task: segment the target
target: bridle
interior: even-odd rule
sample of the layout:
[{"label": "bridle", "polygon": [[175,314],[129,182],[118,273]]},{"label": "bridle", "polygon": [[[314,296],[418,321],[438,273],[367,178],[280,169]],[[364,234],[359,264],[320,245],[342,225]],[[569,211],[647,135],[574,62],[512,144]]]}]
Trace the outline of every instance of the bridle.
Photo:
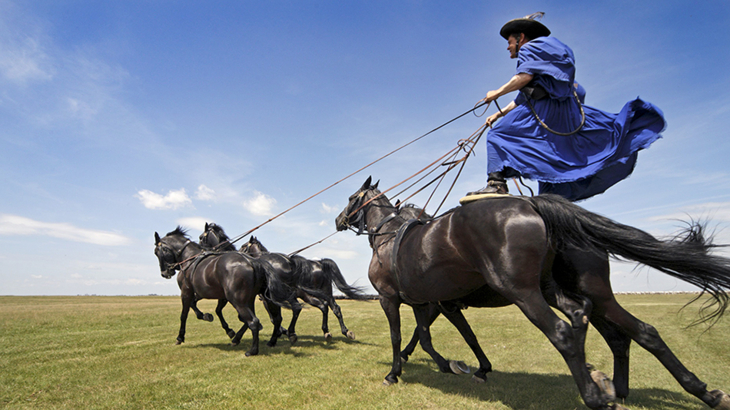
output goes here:
[{"label": "bridle", "polygon": [[[161,261],[165,263],[165,268],[167,273],[174,271],[180,268],[182,264],[189,260],[190,258],[186,260],[182,260],[182,255],[185,250],[187,246],[193,243],[192,241],[186,238],[187,242],[181,247],[179,251],[175,250],[172,246],[164,242],[164,238],[157,243],[157,248],[163,249],[167,251],[172,254],[175,261],[174,263],[168,262],[164,256],[165,255],[161,256],[156,252]],[[174,275],[165,276],[168,278],[172,277]]]}]

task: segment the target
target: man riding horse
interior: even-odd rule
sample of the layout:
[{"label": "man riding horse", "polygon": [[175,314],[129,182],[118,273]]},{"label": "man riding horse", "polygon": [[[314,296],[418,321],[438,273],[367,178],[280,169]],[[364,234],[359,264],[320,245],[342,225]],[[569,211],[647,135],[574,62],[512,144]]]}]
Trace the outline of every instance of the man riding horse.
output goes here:
[{"label": "man riding horse", "polygon": [[539,181],[540,193],[558,194],[572,201],[582,200],[603,192],[614,184],[630,175],[637,160],[637,153],[658,139],[666,124],[661,111],[653,105],[638,98],[627,103],[618,114],[608,113],[582,104],[585,92],[575,81],[575,62],[573,51],[566,45],[554,37],[546,26],[537,21],[544,13],[536,13],[530,16],[509,21],[500,29],[500,35],[507,40],[510,57],[518,60],[515,75],[500,88],[488,92],[484,101],[490,102],[508,93],[519,90],[517,97],[509,105],[487,118],[486,123],[493,128],[487,133],[488,179],[486,188],[468,194],[507,193],[506,178],[521,176]]}]

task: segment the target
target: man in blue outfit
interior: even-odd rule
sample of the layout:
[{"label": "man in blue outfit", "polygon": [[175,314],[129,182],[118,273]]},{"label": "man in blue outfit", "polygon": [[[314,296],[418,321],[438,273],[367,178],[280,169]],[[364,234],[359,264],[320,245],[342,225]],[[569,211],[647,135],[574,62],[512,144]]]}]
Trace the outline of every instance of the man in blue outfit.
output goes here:
[{"label": "man in blue outfit", "polygon": [[504,86],[487,93],[485,101],[490,102],[505,94],[519,90],[516,100],[485,120],[493,128],[487,133],[488,179],[487,188],[469,194],[496,193],[508,193],[506,178],[521,176],[539,181],[540,193],[558,194],[572,201],[582,200],[603,192],[614,184],[630,175],[636,163],[638,151],[647,147],[659,138],[666,125],[661,111],[653,105],[638,98],[626,104],[619,114],[608,113],[582,104],[585,92],[575,81],[575,58],[569,47],[550,35],[550,30],[535,19],[536,15],[509,21],[502,28],[499,34],[507,40],[510,57],[518,59],[516,73]]}]

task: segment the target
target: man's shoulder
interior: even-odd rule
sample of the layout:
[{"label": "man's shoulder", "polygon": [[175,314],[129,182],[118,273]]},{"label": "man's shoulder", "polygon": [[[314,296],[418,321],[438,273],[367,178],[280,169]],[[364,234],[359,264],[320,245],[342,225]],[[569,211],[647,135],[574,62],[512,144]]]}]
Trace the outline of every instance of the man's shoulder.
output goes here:
[{"label": "man's shoulder", "polygon": [[571,48],[555,37],[539,37],[528,42],[522,47],[520,51],[523,50],[530,53],[535,53],[538,55],[550,55],[559,56],[562,58],[565,56],[572,58],[573,52]]}]

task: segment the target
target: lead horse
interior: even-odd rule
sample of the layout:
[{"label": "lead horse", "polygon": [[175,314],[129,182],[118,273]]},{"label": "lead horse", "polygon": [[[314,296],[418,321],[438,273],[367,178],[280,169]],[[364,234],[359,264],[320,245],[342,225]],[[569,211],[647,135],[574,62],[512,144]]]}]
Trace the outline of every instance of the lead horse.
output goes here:
[{"label": "lead horse", "polygon": [[[608,253],[653,267],[674,277],[694,284],[711,295],[717,308],[713,317],[720,318],[728,304],[726,289],[730,288],[730,260],[709,254],[710,244],[696,240],[661,241],[642,231],[590,212],[557,196],[545,195],[530,198],[514,197],[475,201],[456,208],[426,224],[413,226],[398,244],[397,252],[391,236],[377,236],[379,231],[396,231],[404,222],[392,217],[396,209],[368,178],[360,189],[349,198],[348,204],[336,220],[337,230],[344,230],[352,226],[368,232],[373,254],[368,273],[371,282],[380,295],[380,303],[389,321],[393,358],[391,370],[385,379],[385,384],[397,383],[402,370],[399,305],[406,303],[414,307],[423,307],[432,302],[449,301],[467,297],[475,292],[490,292],[508,304],[515,304],[532,323],[541,330],[564,358],[585,404],[591,409],[620,409],[609,392],[602,388],[592,379],[585,361],[584,339],[577,329],[560,319],[550,308],[540,285],[547,280],[575,288],[576,292],[590,300],[592,308],[584,320],[605,324],[600,330],[632,339],[655,356],[670,372],[684,389],[715,409],[730,410],[730,396],[719,390],[708,391],[705,384],[682,365],[652,326],[638,320],[620,306],[614,298],[607,275],[596,271],[608,272]],[[422,315],[416,314],[419,329],[427,326]]]},{"label": "lead horse", "polygon": [[[366,298],[361,289],[347,284],[338,266],[333,260],[326,258],[318,260],[312,260],[296,255],[288,256],[278,253],[272,253],[254,236],[241,246],[240,252],[276,265],[291,265],[291,274],[285,279],[294,291],[293,298],[299,298],[322,311],[322,330],[326,341],[330,341],[332,337],[328,325],[328,310],[332,310],[339,322],[342,334],[349,339],[354,340],[356,335],[345,326],[340,306],[336,303],[332,290],[333,284],[350,299],[361,300]],[[214,223],[206,223],[205,230],[199,237],[201,245],[214,249],[235,250],[235,246],[230,241],[223,228]],[[296,323],[302,308],[296,303],[290,302],[292,309],[292,319],[288,328],[282,331],[292,342],[296,342]]]},{"label": "lead horse", "polygon": [[273,347],[280,334],[281,315],[280,305],[288,305],[285,297],[288,293],[286,285],[280,282],[271,267],[257,260],[235,252],[207,253],[197,244],[189,239],[183,229],[179,227],[161,238],[155,231],[155,248],[154,252],[158,259],[162,276],[169,279],[179,271],[177,278],[181,290],[182,312],[177,344],[183,343],[185,339],[186,321],[191,305],[198,299],[209,299],[226,300],[234,306],[243,325],[231,340],[232,345],[238,345],[246,329],[251,329],[253,337],[250,349],[246,352],[246,356],[256,355],[259,351],[259,340],[260,320],[256,317],[254,304],[256,296],[266,294],[264,302],[274,324],[274,331],[268,345]]}]

